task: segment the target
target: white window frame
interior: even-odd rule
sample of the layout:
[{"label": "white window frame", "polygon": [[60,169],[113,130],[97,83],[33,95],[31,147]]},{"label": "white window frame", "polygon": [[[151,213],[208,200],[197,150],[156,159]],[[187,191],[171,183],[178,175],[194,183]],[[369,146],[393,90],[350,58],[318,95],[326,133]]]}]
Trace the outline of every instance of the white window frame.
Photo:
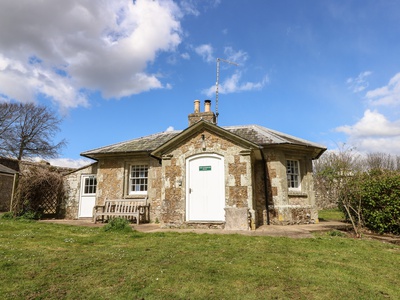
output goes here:
[{"label": "white window frame", "polygon": [[298,160],[288,159],[286,162],[287,183],[287,184],[289,191],[300,191],[301,189],[301,180],[300,163]]},{"label": "white window frame", "polygon": [[[128,183],[128,191],[129,195],[147,195],[148,189],[148,176],[149,166],[146,164],[132,164],[129,166]],[[134,174],[133,175],[133,171],[136,173]],[[135,167],[136,170],[133,170]],[[133,182],[136,181],[135,183]]]},{"label": "white window frame", "polygon": [[82,185],[82,194],[86,196],[90,195],[94,195],[96,194],[97,186],[97,179],[95,175],[85,175],[83,176]]}]

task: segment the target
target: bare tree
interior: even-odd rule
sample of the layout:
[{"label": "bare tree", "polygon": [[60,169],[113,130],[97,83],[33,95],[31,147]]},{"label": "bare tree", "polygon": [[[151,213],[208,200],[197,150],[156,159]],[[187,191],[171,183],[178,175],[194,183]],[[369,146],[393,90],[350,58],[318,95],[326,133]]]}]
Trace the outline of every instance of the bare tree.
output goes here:
[{"label": "bare tree", "polygon": [[12,103],[3,103],[1,104],[0,105],[0,136],[4,136],[2,135],[11,127],[13,123],[17,120],[18,116],[17,111],[18,113],[18,104]]},{"label": "bare tree", "polygon": [[[66,143],[64,139],[58,143],[53,143],[53,139],[59,130],[59,126],[62,120],[55,115],[50,109],[44,106],[38,106],[31,103],[27,104],[16,104],[16,109],[13,105],[14,110],[11,114],[14,117],[5,117],[3,131],[0,137],[0,152],[4,155],[16,157],[19,160],[25,157],[31,157],[38,156],[46,158],[51,157],[55,157]],[[6,116],[10,115],[10,105],[11,104],[0,104],[0,116],[4,115]]]},{"label": "bare tree", "polygon": [[314,183],[318,199],[319,207],[322,208],[330,208],[337,207],[342,189],[349,177],[358,172],[359,172],[362,167],[359,155],[355,152],[353,148],[343,145],[336,151],[326,151],[319,159],[314,161]]},{"label": "bare tree", "polygon": [[365,160],[365,163],[368,170],[392,170],[390,171],[396,170],[396,158],[392,157],[390,154],[379,152],[376,152],[372,153],[368,153]]}]

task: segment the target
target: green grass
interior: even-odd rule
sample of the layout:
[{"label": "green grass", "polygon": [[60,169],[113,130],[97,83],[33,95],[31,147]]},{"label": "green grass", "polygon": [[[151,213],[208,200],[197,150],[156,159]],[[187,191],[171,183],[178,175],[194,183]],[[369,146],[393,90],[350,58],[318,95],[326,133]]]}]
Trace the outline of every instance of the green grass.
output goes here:
[{"label": "green grass", "polygon": [[318,212],[318,216],[321,221],[344,221],[345,219],[345,218],[342,212],[338,209],[323,209],[325,210],[321,210]]},{"label": "green grass", "polygon": [[398,282],[400,259],[400,246],[375,241],[350,239],[322,234],[309,239],[299,239],[229,235],[182,233],[170,233],[106,232],[99,228],[80,227],[33,222],[25,222],[9,220],[0,220],[0,294],[3,299],[400,299],[400,288]]}]

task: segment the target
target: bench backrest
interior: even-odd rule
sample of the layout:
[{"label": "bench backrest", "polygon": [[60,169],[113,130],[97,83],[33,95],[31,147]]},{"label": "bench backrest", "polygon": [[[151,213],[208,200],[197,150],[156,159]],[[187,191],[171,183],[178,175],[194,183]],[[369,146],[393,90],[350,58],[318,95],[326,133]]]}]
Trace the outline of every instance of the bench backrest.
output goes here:
[{"label": "bench backrest", "polygon": [[105,212],[125,213],[136,212],[137,212],[140,206],[145,206],[147,203],[146,199],[117,199],[115,200],[106,200],[105,203]]}]

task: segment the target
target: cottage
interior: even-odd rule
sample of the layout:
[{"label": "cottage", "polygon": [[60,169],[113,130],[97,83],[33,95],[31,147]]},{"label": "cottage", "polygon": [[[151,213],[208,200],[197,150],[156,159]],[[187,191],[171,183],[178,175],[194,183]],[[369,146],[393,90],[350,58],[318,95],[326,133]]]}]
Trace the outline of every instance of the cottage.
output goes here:
[{"label": "cottage", "polygon": [[254,229],[265,224],[288,224],[318,222],[318,217],[313,186],[312,160],[316,159],[327,149],[320,145],[260,126],[254,125],[221,127],[216,124],[216,116],[211,110],[211,101],[206,99],[204,111],[200,112],[200,101],[196,99],[193,113],[189,114],[189,126],[185,130],[163,132],[84,152],[80,155],[96,160],[94,164],[69,174],[66,179],[70,187],[67,208],[73,218],[92,217],[93,205],[103,205],[107,199],[148,199],[150,222],[158,222],[164,227],[222,228],[236,230]]}]

